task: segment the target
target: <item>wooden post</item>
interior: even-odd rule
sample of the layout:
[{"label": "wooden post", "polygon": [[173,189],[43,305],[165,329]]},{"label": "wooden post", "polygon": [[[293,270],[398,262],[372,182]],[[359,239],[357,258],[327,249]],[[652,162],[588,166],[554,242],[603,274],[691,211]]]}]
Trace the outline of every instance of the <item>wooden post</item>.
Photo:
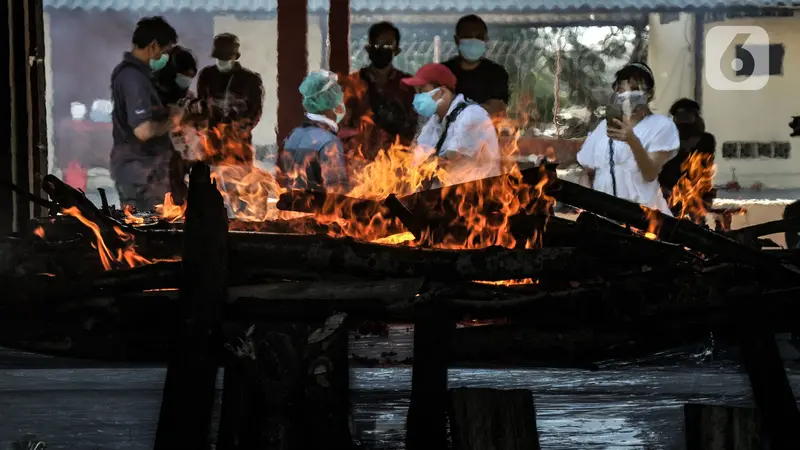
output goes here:
[{"label": "wooden post", "polygon": [[316,448],[325,448],[349,450],[352,445],[350,426],[348,343],[344,313],[331,317],[313,332],[306,322],[256,323],[246,330],[241,325],[226,349],[227,355],[217,450],[241,450],[257,448],[267,450],[302,450]]},{"label": "wooden post", "polygon": [[[13,120],[14,106],[11,100],[13,92],[18,88],[19,82],[10,70],[4,70],[1,77],[4,95],[0,102],[5,117],[9,117],[9,126],[4,125],[4,130],[10,138],[10,145],[0,146],[0,180],[13,181],[14,168],[13,163],[14,159],[13,155],[15,151],[12,146],[15,142],[16,136],[23,128]],[[11,234],[14,230],[14,199],[15,193],[8,189],[0,189],[0,234],[5,235]],[[3,23],[12,23],[13,9],[18,6],[5,1],[1,9],[5,12],[2,17]],[[9,45],[3,45],[2,55],[3,61],[10,61],[13,54]],[[7,40],[13,45],[14,26],[7,27]],[[11,60],[12,69],[17,62]]]},{"label": "wooden post", "polygon": [[346,314],[337,314],[328,318],[323,325],[309,336],[306,351],[307,380],[305,390],[306,395],[302,429],[306,431],[306,438],[303,448],[311,449],[326,448],[347,450],[352,448],[353,442],[350,430],[350,399],[349,395],[350,383],[348,340],[348,328],[346,324]]},{"label": "wooden post", "polygon": [[535,408],[532,393],[527,390],[509,390],[461,388],[450,390],[450,400],[449,409],[450,427],[454,450],[540,450],[536,421]]},{"label": "wooden post", "polygon": [[686,450],[759,450],[764,448],[761,436],[761,423],[760,418],[755,408],[694,404],[684,404]]},{"label": "wooden post", "polygon": [[350,0],[330,0],[330,6],[328,20],[328,36],[330,44],[329,65],[331,71],[340,75],[340,77],[348,75],[350,70],[350,56],[349,52],[350,38]]},{"label": "wooden post", "polygon": [[227,297],[227,232],[228,224],[226,211],[221,195],[211,180],[209,167],[202,163],[197,163],[191,172],[184,233],[183,274],[180,296],[180,312],[182,320],[178,325],[178,335],[169,362],[154,450],[196,449],[200,450],[209,448],[209,438],[220,347],[220,310]]},{"label": "wooden post", "polygon": [[423,303],[414,322],[414,336],[411,401],[407,418],[406,449],[412,450],[447,449],[447,404],[448,372],[451,336],[456,323],[449,318],[440,306],[432,303]]},{"label": "wooden post", "polygon": [[277,45],[278,57],[278,113],[277,142],[279,146],[292,130],[302,122],[303,117],[302,98],[298,88],[308,71],[307,56],[307,33],[308,23],[307,0],[278,0],[277,12],[278,20],[278,41]]},{"label": "wooden post", "polygon": [[743,364],[748,375],[756,405],[763,420],[763,428],[769,440],[771,450],[793,450],[800,449],[800,436],[797,432],[800,427],[800,413],[781,358],[772,332],[761,328],[756,318],[756,322],[741,322],[741,327],[756,327],[751,330],[741,330],[739,336]]}]

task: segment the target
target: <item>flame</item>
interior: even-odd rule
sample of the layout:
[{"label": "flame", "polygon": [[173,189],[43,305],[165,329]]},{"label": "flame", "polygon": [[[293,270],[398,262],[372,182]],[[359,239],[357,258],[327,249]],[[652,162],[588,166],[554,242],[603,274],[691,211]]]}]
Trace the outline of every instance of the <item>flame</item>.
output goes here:
[{"label": "flame", "polygon": [[134,240],[133,236],[123,231],[118,227],[114,225],[113,230],[122,243],[122,247],[118,249],[115,254],[109,249],[104,240],[100,227],[95,223],[84,217],[77,207],[71,207],[62,210],[62,214],[73,216],[93,232],[96,240],[93,246],[97,250],[102,263],[105,270],[111,270],[118,263],[125,263],[129,267],[134,267],[147,264],[152,264],[152,262],[138,254],[135,249]]},{"label": "flame", "polygon": [[494,285],[510,286],[527,285],[531,285],[540,284],[538,279],[527,278],[525,279],[512,280],[492,281],[485,281],[477,280],[473,282],[479,284]]},{"label": "flame", "polygon": [[165,196],[163,204],[156,205],[156,211],[160,216],[161,218],[170,222],[175,222],[184,218],[186,207],[186,202],[182,205],[176,205],[173,200],[172,195],[169,191]]},{"label": "flame", "polygon": [[33,232],[35,235],[42,239],[45,239],[45,232],[43,227],[42,226],[38,226]]},{"label": "flame", "polygon": [[713,155],[696,152],[691,154],[680,166],[683,174],[673,189],[669,199],[669,206],[674,207],[680,205],[681,210],[677,217],[689,219],[698,224],[703,224],[710,206],[704,198],[713,190],[713,180],[715,173],[715,166],[712,161]]},{"label": "flame", "polygon": [[134,208],[130,205],[123,205],[123,212],[125,215],[125,222],[129,224],[136,225],[145,223],[144,218],[134,216]]}]

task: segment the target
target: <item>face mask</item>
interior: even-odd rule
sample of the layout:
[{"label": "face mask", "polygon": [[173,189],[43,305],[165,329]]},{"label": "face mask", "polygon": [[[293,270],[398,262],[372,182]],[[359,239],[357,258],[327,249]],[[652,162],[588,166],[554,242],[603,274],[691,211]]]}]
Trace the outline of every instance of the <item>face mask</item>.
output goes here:
[{"label": "face mask", "polygon": [[432,117],[436,112],[437,107],[441,99],[437,101],[433,99],[433,95],[440,90],[438,88],[428,92],[416,94],[413,101],[413,106],[416,112],[423,117],[428,118]]},{"label": "face mask", "polygon": [[169,54],[165,53],[162,53],[161,57],[157,59],[150,59],[149,64],[152,71],[157,71],[163,69],[166,65],[169,60]]},{"label": "face mask", "polygon": [[368,50],[368,55],[371,62],[374,67],[378,69],[382,69],[388,66],[392,61],[394,57],[394,52],[392,49],[382,48],[372,48]]},{"label": "face mask", "polygon": [[487,46],[485,41],[478,39],[471,38],[467,39],[461,39],[459,43],[459,51],[463,58],[472,62],[477,61],[484,56],[487,50]]},{"label": "face mask", "polygon": [[633,91],[627,91],[620,93],[616,94],[616,102],[619,104],[630,103],[633,107],[648,104],[647,95],[642,91],[635,90]]},{"label": "face mask", "polygon": [[338,108],[334,110],[334,112],[336,116],[336,122],[337,124],[341,122],[342,121],[344,117],[346,112],[346,108],[344,104],[341,104]]},{"label": "face mask", "polygon": [[230,71],[233,67],[234,63],[234,61],[230,60],[221,60],[217,59],[216,64],[217,68],[222,72],[226,72]]},{"label": "face mask", "polygon": [[686,138],[694,136],[699,134],[699,130],[697,124],[691,123],[681,123],[676,125],[678,130],[680,138]]},{"label": "face mask", "polygon": [[190,85],[191,86],[193,79],[193,78],[185,75],[179,74],[177,75],[176,76],[175,81],[178,86],[183,89],[188,89]]}]

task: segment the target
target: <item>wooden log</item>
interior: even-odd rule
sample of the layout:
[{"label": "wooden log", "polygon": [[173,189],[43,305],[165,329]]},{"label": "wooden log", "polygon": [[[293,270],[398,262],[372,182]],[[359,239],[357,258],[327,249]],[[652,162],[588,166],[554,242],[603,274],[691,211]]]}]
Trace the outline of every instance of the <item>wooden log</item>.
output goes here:
[{"label": "wooden log", "polygon": [[199,163],[194,166],[190,175],[190,187],[188,199],[183,260],[183,277],[179,304],[181,320],[178,324],[180,336],[172,351],[167,371],[155,444],[155,450],[173,450],[179,448],[205,449],[210,447],[209,440],[218,364],[218,355],[221,345],[221,306],[226,300],[228,280],[227,255],[227,217],[222,197],[210,177],[210,169],[205,164]]},{"label": "wooden log", "polygon": [[347,314],[335,314],[328,319],[308,337],[305,359],[306,368],[304,413],[300,416],[303,421],[295,426],[302,431],[305,438],[301,449],[327,448],[349,450],[354,447],[350,429],[351,420],[350,399],[350,380]]},{"label": "wooden log", "polygon": [[760,416],[755,408],[697,404],[688,403],[684,407],[685,433],[685,450],[759,450],[766,448],[762,439],[762,424]]},{"label": "wooden log", "polygon": [[509,390],[465,388],[450,389],[449,402],[449,413],[453,450],[540,450],[533,397],[530,391],[521,389]]},{"label": "wooden log", "polygon": [[406,448],[410,450],[447,449],[447,405],[448,371],[450,360],[450,342],[455,322],[449,319],[445,310],[434,304],[422,304],[418,309],[415,323],[411,399],[406,422]]},{"label": "wooden log", "polygon": [[[773,278],[787,281],[800,279],[800,268],[780,261],[755,249],[741,244],[727,237],[699,226],[689,221],[676,219],[629,201],[573,183],[562,180],[554,180],[546,186],[546,192],[557,200],[578,208],[589,211],[609,219],[625,223],[645,231],[654,222],[658,223],[658,238],[666,241],[687,246],[708,256],[717,255],[728,260],[763,268],[765,274]],[[530,179],[529,183],[538,180],[537,174],[527,171],[523,174]]]}]

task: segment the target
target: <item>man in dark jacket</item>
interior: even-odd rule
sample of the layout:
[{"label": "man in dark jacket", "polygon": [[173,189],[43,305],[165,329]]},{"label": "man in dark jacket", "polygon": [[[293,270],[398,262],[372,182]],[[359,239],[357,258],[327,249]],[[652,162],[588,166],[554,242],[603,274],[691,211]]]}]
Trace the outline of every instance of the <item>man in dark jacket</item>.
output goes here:
[{"label": "man in dark jacket", "polygon": [[[665,197],[669,199],[681,178],[694,176],[685,164],[694,154],[702,157],[701,163],[704,170],[693,171],[700,174],[705,178],[709,176],[700,172],[709,172],[713,169],[716,141],[712,134],[705,132],[705,124],[700,114],[700,107],[698,102],[684,98],[675,102],[670,109],[670,113],[678,129],[680,140],[680,147],[677,155],[666,163],[664,165],[659,175],[659,182]],[[694,189],[704,190],[702,199],[706,204],[706,209],[710,208],[717,192],[710,185],[711,179],[688,179]],[[682,205],[676,204],[670,208],[676,216],[681,213]],[[692,217],[699,223],[704,223],[705,217]],[[695,185],[699,183],[707,183],[707,189]]]},{"label": "man in dark jacket", "polygon": [[133,50],[124,53],[122,62],[116,66],[111,75],[113,143],[110,160],[110,173],[118,189],[121,205],[130,205],[139,210],[154,210],[155,205],[163,202],[165,194],[169,191],[168,167],[173,150],[169,132],[182,115],[182,110],[176,107],[168,108],[163,106],[151,81],[151,72],[163,69],[167,64],[171,47],[177,43],[177,32],[162,17],[148,17],[138,22],[132,38]]},{"label": "man in dark jacket", "polygon": [[225,161],[232,163],[252,163],[254,154],[252,146],[252,130],[258,123],[262,114],[264,95],[263,84],[260,75],[241,66],[238,61],[241,56],[239,52],[240,45],[238,37],[229,33],[223,33],[214,38],[212,57],[216,59],[216,64],[202,69],[198,77],[197,88],[198,97],[202,100],[208,119],[208,128],[214,152],[209,158],[209,162],[214,163]]}]

